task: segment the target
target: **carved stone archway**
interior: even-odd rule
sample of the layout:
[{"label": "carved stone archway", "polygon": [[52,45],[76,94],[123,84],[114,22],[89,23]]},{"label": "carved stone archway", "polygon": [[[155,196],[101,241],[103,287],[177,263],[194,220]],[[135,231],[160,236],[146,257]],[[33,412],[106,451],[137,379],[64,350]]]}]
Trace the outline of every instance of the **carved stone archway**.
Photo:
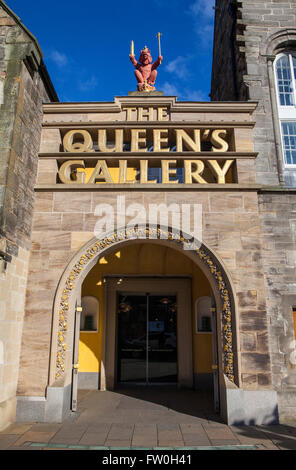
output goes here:
[{"label": "carved stone archway", "polygon": [[[85,277],[99,259],[123,244],[135,240],[166,244],[172,248],[183,251],[184,255],[192,259],[204,273],[209,281],[220,307],[220,315],[218,315],[218,336],[221,332],[220,349],[223,372],[230,382],[239,384],[237,358],[235,357],[234,338],[235,315],[234,298],[229,278],[217,257],[209,248],[195,240],[189,239],[186,234],[180,235],[175,233],[173,229],[167,229],[160,227],[145,226],[139,226],[136,230],[128,228],[120,229],[101,239],[94,239],[89,242],[77,253],[69,264],[60,280],[56,293],[53,316],[52,341],[50,371],[50,385],[62,386],[70,382],[68,369],[72,369],[72,349],[74,316],[76,299],[80,297],[77,294]],[[184,249],[187,242],[191,245],[189,250]]]}]

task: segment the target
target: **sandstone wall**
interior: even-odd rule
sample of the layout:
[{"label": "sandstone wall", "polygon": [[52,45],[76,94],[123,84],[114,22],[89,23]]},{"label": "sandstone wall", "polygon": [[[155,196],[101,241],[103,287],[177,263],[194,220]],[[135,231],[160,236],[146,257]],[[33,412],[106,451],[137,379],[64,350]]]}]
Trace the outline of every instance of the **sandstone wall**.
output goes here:
[{"label": "sandstone wall", "polygon": [[[260,227],[257,194],[251,191],[216,191],[131,191],[114,192],[106,191],[68,191],[37,191],[36,196],[27,292],[26,313],[22,345],[22,357],[18,393],[22,395],[45,396],[47,385],[54,297],[59,280],[67,264],[75,253],[89,240],[94,237],[94,226],[98,219],[94,214],[96,205],[103,202],[112,205],[116,211],[116,199],[118,195],[126,195],[126,206],[133,202],[141,203],[148,209],[149,203],[189,203],[203,204],[203,240],[223,261],[234,284],[238,307],[237,317],[239,337],[239,347],[238,354],[241,361],[241,379],[243,388],[254,390],[271,387],[271,376],[265,300],[265,290],[262,264]],[[38,364],[32,368],[32,361],[38,356]]]},{"label": "sandstone wall", "polygon": [[8,263],[0,259],[0,346],[2,354],[0,359],[0,430],[14,420],[15,410],[15,400],[18,376],[20,348],[23,321],[27,272],[28,268],[30,240],[33,213],[34,191],[38,162],[37,158],[40,142],[42,119],[42,101],[50,101],[44,81],[39,71],[42,59],[41,52],[28,33],[20,25],[1,1],[0,6],[0,251],[12,257]]}]

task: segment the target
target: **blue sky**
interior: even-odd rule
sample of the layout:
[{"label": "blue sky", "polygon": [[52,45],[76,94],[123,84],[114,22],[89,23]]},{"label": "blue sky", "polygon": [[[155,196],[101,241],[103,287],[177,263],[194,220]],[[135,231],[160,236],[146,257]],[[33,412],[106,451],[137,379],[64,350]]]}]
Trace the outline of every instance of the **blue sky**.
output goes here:
[{"label": "blue sky", "polygon": [[37,38],[44,55],[44,60],[59,97],[61,101],[113,101],[114,96],[125,96],[130,91],[136,90],[136,81],[134,77],[134,69],[129,59],[131,39],[134,41],[136,59],[145,44],[150,48],[154,61],[158,55],[158,42],[156,35],[160,30],[163,62],[158,69],[156,89],[164,91],[166,95],[177,95],[179,100],[209,101],[210,88],[214,11],[214,0],[151,0],[144,2],[133,0],[89,0],[84,2],[76,0],[52,0],[48,2],[37,0],[6,0],[7,5],[17,14],[25,25]]}]

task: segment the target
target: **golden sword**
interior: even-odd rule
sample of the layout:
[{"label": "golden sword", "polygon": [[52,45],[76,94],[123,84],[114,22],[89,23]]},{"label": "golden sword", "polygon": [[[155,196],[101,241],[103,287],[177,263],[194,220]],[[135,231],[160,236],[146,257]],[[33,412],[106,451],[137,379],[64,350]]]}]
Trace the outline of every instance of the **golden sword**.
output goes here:
[{"label": "golden sword", "polygon": [[[161,50],[160,35],[161,37],[162,33],[158,32],[156,36],[158,38],[159,46],[159,56],[161,56]],[[160,63],[161,65],[161,60]]]}]

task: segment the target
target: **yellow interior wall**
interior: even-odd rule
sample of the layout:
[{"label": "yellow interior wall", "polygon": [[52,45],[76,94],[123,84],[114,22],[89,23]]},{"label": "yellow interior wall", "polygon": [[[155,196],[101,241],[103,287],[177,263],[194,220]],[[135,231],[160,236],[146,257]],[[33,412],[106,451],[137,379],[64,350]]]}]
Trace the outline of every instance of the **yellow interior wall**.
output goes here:
[{"label": "yellow interior wall", "polygon": [[102,316],[104,297],[102,278],[109,274],[154,274],[185,275],[192,276],[192,320],[194,373],[212,373],[212,335],[208,333],[196,333],[194,305],[200,296],[209,296],[211,291],[209,283],[200,269],[185,255],[173,249],[156,244],[142,243],[138,244],[131,244],[100,259],[87,276],[82,286],[82,297],[87,295],[97,297],[100,305],[99,326],[98,332],[81,332],[79,346],[79,372],[99,372],[102,340]]}]

